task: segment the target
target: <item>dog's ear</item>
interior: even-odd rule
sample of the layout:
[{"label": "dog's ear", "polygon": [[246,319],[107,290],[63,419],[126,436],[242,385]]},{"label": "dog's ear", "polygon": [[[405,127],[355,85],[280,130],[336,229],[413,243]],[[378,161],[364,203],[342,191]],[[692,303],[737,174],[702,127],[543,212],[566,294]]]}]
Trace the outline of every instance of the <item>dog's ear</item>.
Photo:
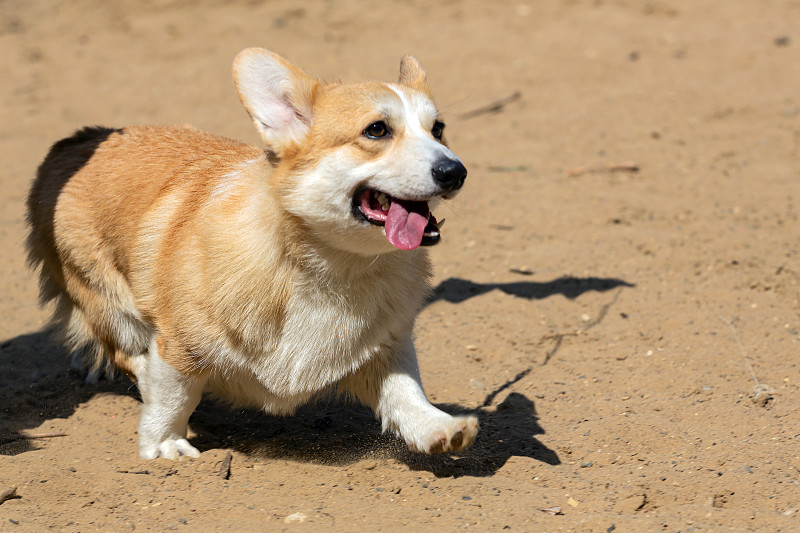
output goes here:
[{"label": "dog's ear", "polygon": [[289,147],[303,139],[309,131],[313,120],[312,111],[314,94],[318,82],[278,55],[261,48],[248,48],[237,54],[233,64],[233,76],[236,89],[244,106],[254,122],[265,143],[281,158]]},{"label": "dog's ear", "polygon": [[410,55],[406,55],[401,59],[398,83],[426,93],[430,93],[426,73],[417,59]]}]

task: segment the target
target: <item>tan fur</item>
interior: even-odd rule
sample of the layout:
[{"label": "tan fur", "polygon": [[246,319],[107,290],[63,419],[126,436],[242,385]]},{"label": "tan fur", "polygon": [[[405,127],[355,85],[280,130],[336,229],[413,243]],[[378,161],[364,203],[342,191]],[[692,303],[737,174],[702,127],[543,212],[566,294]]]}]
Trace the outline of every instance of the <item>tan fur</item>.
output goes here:
[{"label": "tan fur", "polygon": [[[171,332],[186,318],[181,308],[204,301],[209,295],[196,293],[203,284],[191,279],[204,273],[181,270],[210,264],[212,259],[182,245],[201,237],[199,228],[193,223],[203,213],[214,186],[234,166],[244,160],[264,158],[261,150],[187,128],[144,128],[125,128],[110,135],[71,177],[62,175],[82,163],[55,148],[39,169],[39,175],[29,200],[30,221],[33,229],[29,243],[32,261],[45,263],[43,274],[57,272],[52,281],[60,284],[61,298],[71,299],[85,324],[82,330],[70,331],[76,345],[90,342],[92,338],[81,338],[88,333],[102,342],[108,356],[117,351],[135,356],[146,349],[146,344],[127,343],[118,347],[114,337],[119,311],[109,308],[113,305],[140,311],[142,321],[152,320],[157,329]],[[185,371],[202,369],[204,365],[190,354],[173,354],[175,365]],[[39,206],[54,204],[53,195],[57,195],[57,207],[52,214],[52,220],[43,220]],[[284,294],[270,301],[269,314],[271,318],[279,317]],[[80,140],[79,148],[87,150],[99,140],[99,134]],[[171,288],[182,286],[178,279],[194,286],[183,295],[176,295]],[[151,212],[166,207],[172,216],[147,217]],[[64,180],[60,191],[49,187],[46,183]],[[236,208],[221,202],[222,216]],[[175,254],[182,254],[182,260],[176,260]],[[50,241],[49,225],[54,235]],[[190,302],[180,303],[181,296]],[[58,258],[53,250],[62,252]]]},{"label": "tan fur", "polygon": [[401,61],[399,80],[397,81],[401,84],[406,85],[419,91],[424,92],[428,97],[432,97],[427,79],[427,75],[418,61],[413,56],[404,56]]},{"label": "tan fur", "polygon": [[[391,251],[380,229],[355,220],[350,212],[340,216],[324,201],[341,187],[338,173],[375,164],[403,164],[413,149],[408,112],[397,90],[376,81],[353,86],[315,81],[277,55],[252,48],[241,53],[233,68],[238,92],[267,144],[267,151],[186,127],[87,128],[54,145],[39,169],[28,200],[29,263],[41,268],[41,301],[56,300],[55,320],[74,349],[87,346],[97,365],[110,364],[139,381],[146,409],[155,410],[172,392],[157,380],[169,379],[188,396],[180,418],[145,412],[142,425],[142,456],[197,452],[185,442],[185,424],[203,388],[241,405],[256,405],[272,412],[289,412],[314,395],[336,387],[381,410],[381,380],[399,371],[419,380],[410,336],[415,316],[427,294],[430,271],[426,250]],[[455,432],[475,433],[478,421],[459,422],[431,437],[420,430],[408,438],[410,446],[434,452]],[[399,83],[428,98],[426,75],[414,58],[403,58]],[[394,130],[392,142],[375,142],[362,134],[367,123],[384,119]],[[451,419],[423,402],[412,406],[429,411],[433,420]],[[430,129],[436,114],[419,111],[420,127]],[[397,431],[407,420],[388,417],[384,425]],[[326,221],[354,228],[354,235],[345,235]],[[345,193],[351,195],[360,182],[354,180]],[[425,138],[429,151],[439,145]],[[169,402],[185,402],[180,394]],[[315,201],[323,218],[316,219]],[[334,202],[351,202],[336,195]],[[170,367],[158,366],[157,357]]]}]

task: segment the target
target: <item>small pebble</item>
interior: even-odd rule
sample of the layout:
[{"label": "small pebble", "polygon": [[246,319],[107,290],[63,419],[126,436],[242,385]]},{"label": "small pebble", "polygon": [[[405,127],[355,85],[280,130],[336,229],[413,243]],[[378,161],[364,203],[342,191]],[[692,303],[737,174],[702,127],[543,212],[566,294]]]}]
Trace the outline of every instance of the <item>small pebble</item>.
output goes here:
[{"label": "small pebble", "polygon": [[19,496],[17,493],[17,488],[14,486],[0,492],[0,504],[8,500],[19,498]]},{"label": "small pebble", "polygon": [[790,46],[789,45],[791,41],[791,40],[789,36],[784,35],[775,38],[774,41],[775,46],[782,47]]},{"label": "small pebble", "polygon": [[546,512],[552,515],[563,515],[563,511],[562,513],[561,507],[557,506],[553,507],[543,509],[540,509],[544,512]]},{"label": "small pebble", "polygon": [[301,512],[296,512],[286,517],[284,521],[286,523],[302,523],[307,519],[307,515],[306,515]]},{"label": "small pebble", "polygon": [[483,389],[486,385],[481,381],[471,377],[470,381],[470,385],[472,388],[479,389]]},{"label": "small pebble", "polygon": [[578,507],[579,503],[579,502],[574,499],[575,498],[570,497],[567,502],[570,506],[574,508]]}]

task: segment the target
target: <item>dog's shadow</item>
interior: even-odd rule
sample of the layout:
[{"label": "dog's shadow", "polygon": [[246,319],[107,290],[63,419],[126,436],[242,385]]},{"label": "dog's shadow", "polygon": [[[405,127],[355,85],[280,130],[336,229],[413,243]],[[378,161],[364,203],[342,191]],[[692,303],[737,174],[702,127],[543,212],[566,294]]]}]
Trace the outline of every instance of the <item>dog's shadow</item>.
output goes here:
[{"label": "dog's shadow", "polygon": [[562,277],[546,282],[537,282],[525,281],[502,283],[477,283],[469,280],[458,278],[448,278],[434,288],[428,304],[441,300],[453,303],[459,303],[494,290],[498,290],[509,295],[530,300],[541,299],[556,295],[562,295],[569,299],[574,299],[588,291],[604,292],[619,287],[634,287],[635,285],[620,279],[590,277],[586,278],[568,277]]},{"label": "dog's shadow", "polygon": [[40,332],[23,335],[0,343],[0,455],[15,455],[36,449],[36,441],[30,438],[30,430],[48,420],[70,417],[79,405],[99,394],[129,395],[138,397],[135,385],[126,379],[102,380],[96,384],[86,384],[84,377],[69,368],[69,353],[52,330],[45,330]]},{"label": "dog's shadow", "polygon": [[407,465],[410,469],[428,471],[439,477],[492,476],[513,456],[523,456],[552,465],[561,464],[557,454],[538,441],[535,436],[545,433],[539,424],[533,402],[520,393],[511,393],[495,408],[466,409],[457,405],[437,405],[450,414],[477,414],[480,422],[480,433],[472,447],[460,454],[425,455],[409,451],[402,441],[392,435],[382,434],[380,424],[369,409],[333,399],[327,402],[304,407],[295,415],[288,417],[269,416],[256,411],[239,411],[234,413],[213,401],[204,401],[192,417],[191,425],[197,436],[191,441],[202,450],[212,448],[230,448],[260,460],[291,460],[337,466],[344,466],[368,459],[394,459]]},{"label": "dog's shadow", "polygon": [[[334,398],[303,407],[292,417],[271,416],[255,410],[232,410],[222,403],[209,398],[204,399],[190,420],[190,426],[196,435],[190,441],[202,451],[217,448],[230,448],[260,460],[288,460],[338,466],[344,466],[368,459],[394,459],[414,470],[426,470],[439,477],[493,475],[511,456],[525,456],[551,465],[560,464],[559,456],[534,438],[544,432],[538,421],[533,402],[521,394],[512,393],[495,408],[470,409],[456,405],[438,405],[451,414],[477,414],[481,427],[477,440],[471,448],[459,455],[423,455],[409,451],[404,443],[392,435],[384,434],[370,409]],[[98,394],[128,395],[139,399],[137,388],[125,377],[88,385],[76,372],[67,369],[68,354],[50,330],[14,338],[0,344],[0,455],[15,455],[37,449],[36,440],[29,438],[31,429],[40,426],[45,420],[70,417],[78,406]],[[137,453],[133,446],[127,453]]]}]

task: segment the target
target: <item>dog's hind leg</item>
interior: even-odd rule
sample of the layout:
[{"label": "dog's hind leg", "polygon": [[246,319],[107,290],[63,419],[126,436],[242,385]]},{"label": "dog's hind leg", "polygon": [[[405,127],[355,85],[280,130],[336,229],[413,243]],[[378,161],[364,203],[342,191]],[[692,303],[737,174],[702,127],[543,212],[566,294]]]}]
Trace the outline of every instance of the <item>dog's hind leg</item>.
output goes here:
[{"label": "dog's hind leg", "polygon": [[452,416],[433,406],[426,397],[421,384],[415,349],[410,337],[400,343],[394,352],[377,357],[358,371],[343,380],[342,385],[344,389],[372,407],[381,420],[384,431],[392,431],[404,440],[412,450],[428,453],[457,452],[471,445],[478,431],[478,419],[474,416]]},{"label": "dog's hind leg", "polygon": [[151,343],[148,353],[131,359],[132,370],[138,378],[138,385],[143,401],[139,426],[140,456],[145,459],[153,459],[159,457],[175,460],[182,456],[199,457],[200,452],[187,441],[188,419],[200,401],[207,377],[203,376],[189,376],[182,374],[164,360],[159,352],[160,342],[156,337]]}]

